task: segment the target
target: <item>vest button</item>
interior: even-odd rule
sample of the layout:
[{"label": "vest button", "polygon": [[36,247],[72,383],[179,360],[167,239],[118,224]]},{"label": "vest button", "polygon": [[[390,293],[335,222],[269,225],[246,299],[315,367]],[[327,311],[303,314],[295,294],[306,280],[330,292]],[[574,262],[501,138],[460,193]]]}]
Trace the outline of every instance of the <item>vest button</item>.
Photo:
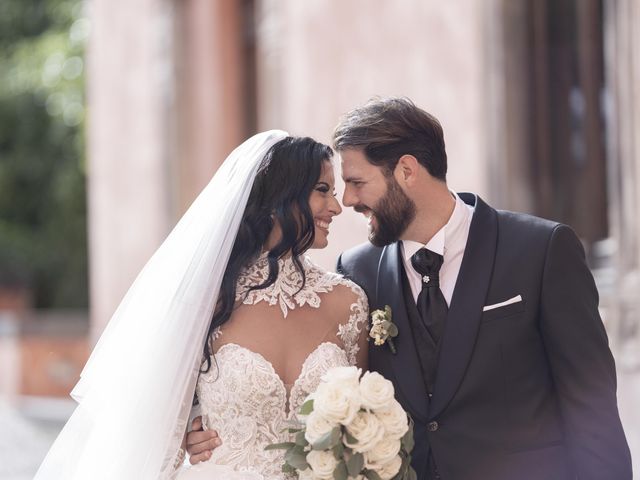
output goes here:
[{"label": "vest button", "polygon": [[437,431],[439,429],[439,425],[437,421],[432,421],[427,424],[427,427],[428,431],[433,432]]}]

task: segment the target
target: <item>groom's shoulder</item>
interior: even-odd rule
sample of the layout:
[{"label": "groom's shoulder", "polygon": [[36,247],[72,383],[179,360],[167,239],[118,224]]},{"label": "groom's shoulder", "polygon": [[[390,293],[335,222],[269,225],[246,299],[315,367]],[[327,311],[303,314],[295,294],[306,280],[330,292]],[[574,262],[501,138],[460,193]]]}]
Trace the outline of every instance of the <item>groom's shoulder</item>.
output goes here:
[{"label": "groom's shoulder", "polygon": [[[524,250],[536,247],[545,248],[559,230],[571,232],[575,236],[572,229],[568,226],[555,221],[536,216],[531,214],[501,209],[495,209],[476,196],[476,213],[480,213],[480,219],[486,219],[490,217],[492,210],[496,216],[497,220],[499,242],[513,246],[518,246]],[[462,193],[461,196],[465,195],[468,203],[474,198],[469,194]],[[481,220],[481,223],[476,225],[476,232],[479,225],[482,228],[484,225]]]},{"label": "groom's shoulder", "polygon": [[561,225],[560,223],[540,217],[525,213],[505,210],[497,210],[498,220],[500,226],[499,230],[504,234],[510,236],[521,236],[533,240],[537,238],[541,240],[549,237],[557,227]]},{"label": "groom's shoulder", "polygon": [[554,221],[524,213],[508,211],[498,211],[498,243],[503,251],[514,252],[532,259],[537,254],[545,256],[552,246],[559,248],[563,251],[571,251],[577,247],[582,248],[579,238],[575,232],[570,226]]},{"label": "groom's shoulder", "polygon": [[499,218],[501,222],[505,222],[521,228],[528,228],[544,230],[551,230],[556,227],[559,223],[551,220],[536,216],[526,213],[507,210],[496,210]]},{"label": "groom's shoulder", "polygon": [[366,242],[349,249],[343,252],[340,256],[339,261],[340,265],[348,271],[373,263],[377,266],[377,264],[382,253],[384,247],[377,247],[368,242]]},{"label": "groom's shoulder", "polygon": [[379,261],[384,248],[380,247],[376,247],[367,242],[352,248],[345,251],[339,256],[337,268],[345,277],[353,281],[364,289],[368,296],[370,305],[373,301],[371,296],[375,290],[375,285]]},{"label": "groom's shoulder", "polygon": [[483,213],[493,210],[496,214],[500,230],[505,230],[524,233],[541,232],[539,233],[550,232],[562,224],[557,222],[523,212],[519,212],[496,208],[483,201],[479,196],[471,193],[462,192],[458,194],[466,203],[473,205],[474,201],[476,209],[480,209]]}]

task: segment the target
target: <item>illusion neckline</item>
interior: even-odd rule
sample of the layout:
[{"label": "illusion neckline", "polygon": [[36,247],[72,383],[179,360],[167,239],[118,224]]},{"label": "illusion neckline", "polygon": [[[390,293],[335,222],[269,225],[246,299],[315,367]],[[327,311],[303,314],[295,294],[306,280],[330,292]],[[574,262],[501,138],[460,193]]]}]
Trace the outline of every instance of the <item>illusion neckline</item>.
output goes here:
[{"label": "illusion neckline", "polygon": [[236,283],[236,302],[248,305],[252,305],[263,301],[272,306],[276,305],[280,307],[283,317],[287,317],[289,311],[306,306],[319,309],[321,302],[320,294],[330,292],[334,287],[336,283],[335,279],[337,275],[329,272],[314,264],[308,256],[304,254],[298,257],[303,271],[299,270],[292,257],[278,259],[279,270],[275,281],[267,287],[258,289],[254,288],[265,283],[269,276],[269,265],[267,256],[263,255],[241,272]]}]

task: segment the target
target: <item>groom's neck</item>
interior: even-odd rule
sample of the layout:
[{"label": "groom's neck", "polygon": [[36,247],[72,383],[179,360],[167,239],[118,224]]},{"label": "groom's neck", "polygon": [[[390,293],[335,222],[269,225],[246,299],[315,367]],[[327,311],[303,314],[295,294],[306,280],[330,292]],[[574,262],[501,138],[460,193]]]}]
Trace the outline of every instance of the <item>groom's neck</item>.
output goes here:
[{"label": "groom's neck", "polygon": [[445,183],[441,183],[441,187],[435,189],[425,190],[424,194],[415,199],[416,209],[416,217],[406,230],[400,239],[414,241],[423,244],[427,244],[438,231],[447,224],[453,213],[456,203],[455,198],[451,193]]}]

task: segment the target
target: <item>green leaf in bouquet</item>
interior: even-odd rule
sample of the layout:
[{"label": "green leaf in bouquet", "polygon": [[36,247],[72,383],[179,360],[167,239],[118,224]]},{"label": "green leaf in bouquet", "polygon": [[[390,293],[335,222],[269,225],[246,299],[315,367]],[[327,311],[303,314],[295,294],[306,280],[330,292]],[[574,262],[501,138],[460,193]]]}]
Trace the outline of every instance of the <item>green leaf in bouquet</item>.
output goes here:
[{"label": "green leaf in bouquet", "polygon": [[283,473],[294,474],[298,471],[292,466],[287,463],[284,463],[281,469]]},{"label": "green leaf in bouquet", "polygon": [[364,466],[364,457],[362,453],[357,453],[352,455],[347,462],[347,468],[348,472],[351,477],[356,477],[362,470]]},{"label": "green leaf in bouquet", "polygon": [[370,470],[368,469],[364,471],[364,476],[369,480],[382,480],[378,473],[373,470]]},{"label": "green leaf in bouquet", "polygon": [[400,455],[402,459],[401,466],[398,473],[392,480],[417,480],[417,475],[415,471],[411,466],[411,455],[405,451],[401,449]]},{"label": "green leaf in bouquet", "polygon": [[299,413],[302,415],[308,415],[313,411],[314,407],[314,399],[310,399],[303,403],[303,404],[300,408]]},{"label": "green leaf in bouquet", "polygon": [[326,450],[331,448],[335,446],[340,441],[341,437],[341,430],[339,426],[335,426],[330,432],[325,433],[316,443],[312,444],[312,450]]},{"label": "green leaf in bouquet", "polygon": [[344,461],[340,461],[342,462],[339,462],[334,470],[333,475],[333,479],[336,480],[347,480],[348,476],[348,471]]},{"label": "green leaf in bouquet", "polygon": [[299,431],[303,430],[305,428],[305,424],[302,422],[297,420],[291,419],[284,422],[286,426],[286,427],[280,430],[280,433],[288,432],[289,433],[296,433]]},{"label": "green leaf in bouquet", "polygon": [[293,442],[282,442],[284,443],[279,443],[267,445],[264,449],[265,451],[270,450],[285,449],[289,449],[297,445]]},{"label": "green leaf in bouquet", "polygon": [[415,470],[410,466],[409,466],[407,474],[405,478],[407,479],[405,480],[417,480],[417,474]]},{"label": "green leaf in bouquet", "polygon": [[347,442],[351,445],[355,445],[358,443],[357,439],[353,436],[347,431],[345,429],[345,435],[344,433]]},{"label": "green leaf in bouquet", "polygon": [[344,444],[342,442],[338,442],[332,449],[335,458],[339,460],[339,459],[343,458],[343,457],[345,450]]},{"label": "green leaf in bouquet", "polygon": [[395,337],[397,336],[399,332],[397,326],[393,323],[389,322],[388,331],[389,336],[391,337]]},{"label": "green leaf in bouquet", "polygon": [[410,415],[408,416],[409,420],[409,428],[401,440],[401,444],[404,450],[408,453],[412,451],[415,445],[413,432],[414,422]]},{"label": "green leaf in bouquet", "polygon": [[402,461],[401,466],[398,472],[392,479],[393,480],[401,480],[405,479],[407,470],[409,466],[410,458],[405,452],[401,451],[400,454]]},{"label": "green leaf in bouquet", "polygon": [[285,461],[290,465],[299,470],[303,470],[308,469],[309,465],[306,460],[306,454],[301,446],[296,445],[285,453]]},{"label": "green leaf in bouquet", "polygon": [[295,440],[295,444],[304,447],[309,444],[305,437],[305,431],[299,431],[296,435]]}]

